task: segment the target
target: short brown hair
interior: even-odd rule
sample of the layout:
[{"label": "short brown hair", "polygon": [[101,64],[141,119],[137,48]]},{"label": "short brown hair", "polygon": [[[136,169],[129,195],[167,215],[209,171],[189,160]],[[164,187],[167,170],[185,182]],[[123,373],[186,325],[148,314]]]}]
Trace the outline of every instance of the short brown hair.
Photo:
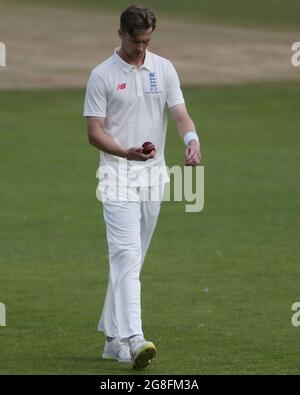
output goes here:
[{"label": "short brown hair", "polygon": [[152,31],[154,31],[156,24],[156,18],[153,12],[149,9],[141,6],[132,5],[125,9],[122,13],[120,19],[120,29],[123,33],[127,32],[128,34],[132,36],[136,35],[139,31],[147,30],[152,27]]}]

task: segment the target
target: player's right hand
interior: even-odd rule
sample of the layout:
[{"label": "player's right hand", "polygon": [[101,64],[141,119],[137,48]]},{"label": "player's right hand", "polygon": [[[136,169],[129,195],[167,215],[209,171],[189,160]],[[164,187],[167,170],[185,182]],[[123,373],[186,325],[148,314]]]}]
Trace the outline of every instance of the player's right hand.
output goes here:
[{"label": "player's right hand", "polygon": [[129,160],[144,161],[154,158],[156,154],[156,150],[155,149],[153,150],[148,154],[144,154],[143,151],[143,147],[134,147],[127,150],[126,153],[125,157]]}]

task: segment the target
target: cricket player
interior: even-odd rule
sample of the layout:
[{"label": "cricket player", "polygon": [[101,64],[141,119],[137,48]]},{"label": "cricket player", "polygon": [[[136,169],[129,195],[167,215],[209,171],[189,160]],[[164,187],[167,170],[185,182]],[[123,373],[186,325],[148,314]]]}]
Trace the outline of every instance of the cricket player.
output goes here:
[{"label": "cricket player", "polygon": [[[98,327],[106,337],[102,358],[132,363],[134,369],[142,369],[150,364],[150,360],[156,356],[157,351],[154,344],[144,338],[141,316],[141,293],[140,272],[157,222],[165,184],[170,181],[165,163],[164,152],[167,124],[167,110],[169,109],[176,123],[180,135],[186,146],[184,151],[185,165],[195,166],[201,161],[200,145],[194,124],[187,111],[176,70],[170,61],[151,52],[147,49],[156,26],[156,17],[148,8],[132,5],[121,14],[119,34],[121,45],[109,58],[92,70],[87,86],[84,107],[84,115],[87,119],[88,142],[100,150],[100,164],[97,174],[99,181],[97,188],[97,195],[102,202],[109,253],[109,279],[103,308]],[[142,144],[150,141],[150,152],[144,153]]]}]

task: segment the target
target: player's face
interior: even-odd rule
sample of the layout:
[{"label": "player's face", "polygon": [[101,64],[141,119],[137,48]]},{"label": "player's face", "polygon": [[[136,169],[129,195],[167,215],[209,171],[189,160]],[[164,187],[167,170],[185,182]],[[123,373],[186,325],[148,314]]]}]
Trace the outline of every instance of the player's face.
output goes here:
[{"label": "player's face", "polygon": [[122,49],[130,59],[137,61],[144,58],[145,53],[146,49],[150,42],[152,33],[152,28],[147,29],[149,30],[142,31],[134,36],[129,35],[126,31],[126,33],[119,32],[120,37],[122,41]]}]

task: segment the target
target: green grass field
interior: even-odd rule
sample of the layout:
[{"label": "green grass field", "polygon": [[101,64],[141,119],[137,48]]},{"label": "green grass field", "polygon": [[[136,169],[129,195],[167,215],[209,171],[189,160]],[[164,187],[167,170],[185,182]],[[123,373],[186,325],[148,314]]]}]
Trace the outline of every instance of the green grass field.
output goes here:
[{"label": "green grass field", "polygon": [[[184,92],[190,112],[198,127],[202,141],[203,164],[205,168],[205,207],[202,213],[190,214],[184,212],[184,203],[164,203],[154,238],[142,272],[142,300],[144,332],[158,346],[158,356],[149,369],[135,374],[300,374],[297,346],[300,330],[291,325],[291,304],[300,300],[299,283],[299,165],[300,83],[269,84],[231,87],[184,88]],[[106,286],[108,273],[105,231],[100,204],[95,197],[98,151],[88,144],[84,120],[81,116],[84,92],[80,90],[42,91],[31,92],[0,92],[1,214],[0,301],[7,305],[7,327],[0,327],[0,374],[134,374],[129,366],[100,360],[104,339],[96,330]],[[182,164],[183,146],[171,121],[168,132],[166,157],[169,165]]]},{"label": "green grass field", "polygon": [[177,18],[185,20],[191,20],[195,22],[205,22],[230,25],[231,26],[258,27],[263,29],[284,30],[294,30],[299,31],[300,4],[298,0],[253,0],[249,1],[245,0],[187,0],[183,1],[167,0],[154,0],[136,1],[120,0],[116,1],[104,0],[17,0],[24,4],[24,2],[31,3],[51,5],[59,7],[65,6],[70,7],[77,7],[85,9],[92,9],[104,11],[112,11],[120,14],[129,4],[142,4],[151,8],[156,12],[158,17],[162,16],[170,18]]}]

